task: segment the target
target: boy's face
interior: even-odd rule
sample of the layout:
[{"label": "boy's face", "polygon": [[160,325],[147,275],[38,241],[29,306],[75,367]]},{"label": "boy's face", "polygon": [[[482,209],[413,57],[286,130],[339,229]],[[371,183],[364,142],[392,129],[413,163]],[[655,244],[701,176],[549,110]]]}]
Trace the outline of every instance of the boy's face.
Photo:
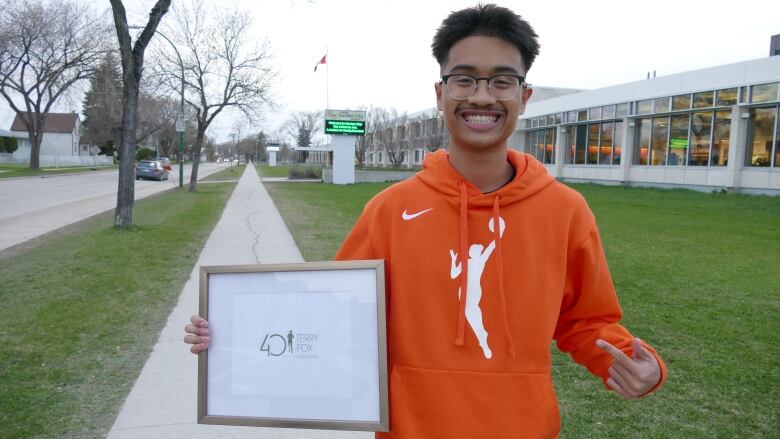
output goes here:
[{"label": "boy's face", "polygon": [[[438,109],[442,111],[450,134],[452,147],[480,151],[504,146],[516,127],[518,118],[523,112],[532,92],[531,88],[521,88],[515,97],[508,100],[497,100],[489,93],[486,81],[481,80],[475,93],[469,99],[459,100],[451,97],[446,89],[447,84],[435,83]],[[447,64],[441,68],[441,74],[463,73],[479,77],[489,77],[500,74],[512,74],[525,76],[526,72],[520,51],[513,45],[497,37],[471,36],[459,41],[450,48]]]}]

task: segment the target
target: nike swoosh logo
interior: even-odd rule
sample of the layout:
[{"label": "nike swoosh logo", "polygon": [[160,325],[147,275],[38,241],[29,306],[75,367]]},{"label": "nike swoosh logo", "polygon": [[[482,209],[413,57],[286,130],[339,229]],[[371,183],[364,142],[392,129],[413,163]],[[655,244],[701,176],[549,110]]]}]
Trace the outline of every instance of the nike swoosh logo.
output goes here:
[{"label": "nike swoosh logo", "polygon": [[430,208],[413,214],[409,214],[405,209],[403,213],[402,214],[402,219],[406,221],[408,221],[426,213],[432,210],[434,208]]}]

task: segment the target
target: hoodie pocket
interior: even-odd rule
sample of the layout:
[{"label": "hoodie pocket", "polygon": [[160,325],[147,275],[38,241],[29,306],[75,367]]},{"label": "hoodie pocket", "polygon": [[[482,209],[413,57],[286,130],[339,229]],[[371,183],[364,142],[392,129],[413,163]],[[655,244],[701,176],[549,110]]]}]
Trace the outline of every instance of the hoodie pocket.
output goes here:
[{"label": "hoodie pocket", "polygon": [[466,438],[470,439],[537,438],[555,438],[561,426],[550,374],[492,373],[436,370],[394,366],[391,373],[390,396],[391,422],[391,436],[398,439]]}]

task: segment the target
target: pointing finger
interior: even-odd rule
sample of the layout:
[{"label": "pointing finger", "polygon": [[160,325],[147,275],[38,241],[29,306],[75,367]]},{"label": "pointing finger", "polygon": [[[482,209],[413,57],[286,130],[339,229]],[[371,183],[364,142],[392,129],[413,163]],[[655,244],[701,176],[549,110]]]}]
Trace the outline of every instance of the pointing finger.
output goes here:
[{"label": "pointing finger", "polygon": [[626,368],[632,373],[636,373],[636,365],[633,360],[624,353],[619,349],[611,344],[599,338],[596,342],[597,347],[602,349],[612,356],[614,360],[618,362]]}]

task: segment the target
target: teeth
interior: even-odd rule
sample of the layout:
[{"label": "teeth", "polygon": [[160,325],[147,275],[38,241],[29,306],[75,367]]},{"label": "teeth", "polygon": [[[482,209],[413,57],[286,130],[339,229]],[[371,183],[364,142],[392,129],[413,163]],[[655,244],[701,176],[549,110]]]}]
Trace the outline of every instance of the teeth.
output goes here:
[{"label": "teeth", "polygon": [[485,124],[483,125],[491,124],[496,122],[497,118],[496,116],[488,115],[469,115],[465,117],[466,121],[472,124]]}]

